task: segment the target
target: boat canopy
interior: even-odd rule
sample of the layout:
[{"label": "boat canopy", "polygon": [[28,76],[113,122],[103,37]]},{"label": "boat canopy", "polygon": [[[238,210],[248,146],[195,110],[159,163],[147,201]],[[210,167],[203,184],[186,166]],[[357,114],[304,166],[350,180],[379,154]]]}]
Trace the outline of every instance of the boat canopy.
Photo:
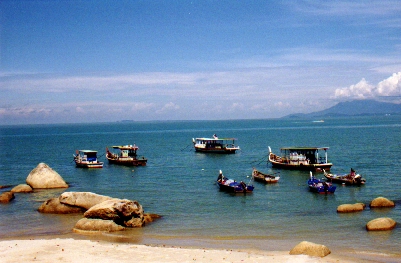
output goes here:
[{"label": "boat canopy", "polygon": [[282,151],[312,151],[321,150],[325,150],[325,151],[329,149],[329,147],[284,147],[279,149]]},{"label": "boat canopy", "polygon": [[234,138],[196,138],[196,140],[201,141],[234,141],[238,139]]},{"label": "boat canopy", "polygon": [[84,154],[93,153],[97,153],[97,151],[91,150],[78,150],[79,152]]},{"label": "boat canopy", "polygon": [[134,145],[117,146],[113,146],[111,147],[115,149],[126,150],[136,150],[140,148],[134,144]]}]

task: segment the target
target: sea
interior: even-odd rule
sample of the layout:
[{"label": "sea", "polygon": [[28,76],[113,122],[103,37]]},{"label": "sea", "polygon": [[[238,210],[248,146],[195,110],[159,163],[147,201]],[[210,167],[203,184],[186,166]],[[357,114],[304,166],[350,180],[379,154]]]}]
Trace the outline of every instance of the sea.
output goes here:
[{"label": "sea", "polygon": [[[66,237],[95,239],[99,238],[117,242],[130,242],[138,244],[265,250],[289,250],[301,241],[308,241],[326,245],[333,251],[370,253],[374,255],[401,255],[401,161],[401,116],[366,116],[343,118],[329,118],[322,120],[276,119],[199,121],[164,121],[31,125],[0,126],[0,178],[1,192],[10,191],[13,186],[26,183],[27,175],[40,163],[45,163],[61,175],[70,187],[66,189],[37,190],[30,194],[17,193],[14,200],[7,204],[0,204],[0,239]],[[72,229],[82,215],[59,215],[38,213],[37,209],[45,201],[67,191],[88,192],[119,198],[136,200],[143,206],[145,213],[154,213],[163,217],[143,227],[107,234],[86,236],[74,233]],[[282,170],[271,167],[267,160],[269,145],[274,153],[279,153],[281,147],[296,146],[329,147],[328,153],[329,161],[333,163],[332,173],[347,173],[352,168],[367,180],[364,186],[338,186],[334,194],[324,195],[310,192],[307,185],[309,171]],[[139,145],[138,155],[149,159],[146,167],[128,167],[108,164],[104,154],[107,146],[134,144]],[[192,139],[198,137],[210,137],[214,134],[220,137],[235,137],[240,148],[237,153],[228,155],[198,153],[193,150]],[[220,169],[226,177],[255,185],[254,193],[249,194],[232,194],[220,191],[215,183]],[[105,162],[103,169],[90,169],[76,168],[73,159],[73,154],[80,149],[96,150],[100,160]],[[380,217],[390,217],[399,223],[392,231],[367,232],[365,227],[369,221]],[[253,167],[265,173],[277,173],[281,178],[277,184],[264,184],[250,180]],[[340,204],[363,202],[368,206],[362,212],[343,214],[335,212]],[[369,202],[378,197],[384,197],[396,202],[395,208],[369,209]],[[323,173],[315,173],[316,177],[323,178]]]}]

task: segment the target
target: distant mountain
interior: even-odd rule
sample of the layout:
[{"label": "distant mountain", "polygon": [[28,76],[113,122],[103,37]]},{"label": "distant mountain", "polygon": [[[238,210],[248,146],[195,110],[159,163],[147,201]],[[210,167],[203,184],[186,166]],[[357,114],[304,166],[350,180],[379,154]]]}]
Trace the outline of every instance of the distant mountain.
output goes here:
[{"label": "distant mountain", "polygon": [[332,107],[321,111],[304,114],[300,113],[296,114],[291,114],[282,118],[317,118],[330,117],[363,116],[386,115],[386,114],[395,115],[401,115],[401,104],[388,103],[384,102],[380,102],[373,100],[356,100],[352,101],[346,102],[341,102]]}]

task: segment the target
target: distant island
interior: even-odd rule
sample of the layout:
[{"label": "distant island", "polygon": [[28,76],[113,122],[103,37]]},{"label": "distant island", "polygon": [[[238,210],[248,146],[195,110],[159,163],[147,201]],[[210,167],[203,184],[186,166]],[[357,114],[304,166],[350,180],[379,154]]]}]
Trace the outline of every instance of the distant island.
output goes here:
[{"label": "distant island", "polygon": [[317,118],[338,117],[361,116],[371,116],[394,115],[401,115],[401,104],[389,103],[372,100],[352,100],[354,101],[341,102],[330,108],[320,111],[305,114],[301,113],[291,114],[281,118]]}]

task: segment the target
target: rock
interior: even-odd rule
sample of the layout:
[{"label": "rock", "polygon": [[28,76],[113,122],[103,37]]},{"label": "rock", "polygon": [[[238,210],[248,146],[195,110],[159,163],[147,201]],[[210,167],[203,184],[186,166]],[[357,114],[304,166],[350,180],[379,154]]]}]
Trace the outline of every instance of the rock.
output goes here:
[{"label": "rock", "polygon": [[46,201],[38,208],[39,212],[43,213],[62,214],[83,213],[86,211],[83,207],[72,206],[65,204],[60,203],[59,198],[53,198]]},{"label": "rock", "polygon": [[78,221],[74,227],[73,231],[78,233],[82,233],[94,231],[99,232],[109,232],[120,231],[125,229],[124,227],[117,224],[111,220],[93,219],[83,218]]},{"label": "rock", "polygon": [[372,220],[367,223],[366,228],[369,231],[381,231],[392,230],[396,225],[396,221],[390,218],[378,218]]},{"label": "rock", "polygon": [[33,189],[38,188],[68,188],[68,185],[59,174],[47,165],[44,163],[39,163],[37,167],[31,171],[27,178],[26,179],[26,183],[32,187]]},{"label": "rock", "polygon": [[326,246],[306,241],[302,241],[302,242],[295,246],[289,253],[291,255],[296,255],[303,254],[311,256],[322,257],[324,257],[331,253],[331,252]]},{"label": "rock", "polygon": [[386,198],[382,197],[378,197],[371,201],[370,206],[371,208],[388,207],[394,207],[395,205],[396,204],[392,201]]},{"label": "rock", "polygon": [[21,184],[19,185],[14,187],[11,191],[11,192],[16,193],[29,193],[33,192],[33,190],[30,185],[25,184]]},{"label": "rock", "polygon": [[2,192],[4,193],[0,194],[0,203],[8,203],[15,198],[14,194],[12,192],[8,191],[6,192]]},{"label": "rock", "polygon": [[116,223],[123,226],[132,227],[142,227],[145,223],[142,206],[138,202],[125,199],[112,199],[103,202],[92,207],[83,214],[87,218],[93,218],[107,220],[112,220]]},{"label": "rock", "polygon": [[65,192],[61,194],[59,198],[61,203],[69,205],[76,206],[84,208],[86,210],[96,205],[105,201],[115,199],[115,198],[110,197],[96,194],[91,192]]},{"label": "rock", "polygon": [[162,216],[155,214],[146,213],[145,215],[144,213],[144,219],[146,224],[149,223],[153,222],[153,221],[162,217]]},{"label": "rock", "polygon": [[347,213],[363,211],[365,209],[366,205],[362,203],[356,203],[354,204],[343,204],[339,206],[338,205],[337,212],[340,213]]}]

